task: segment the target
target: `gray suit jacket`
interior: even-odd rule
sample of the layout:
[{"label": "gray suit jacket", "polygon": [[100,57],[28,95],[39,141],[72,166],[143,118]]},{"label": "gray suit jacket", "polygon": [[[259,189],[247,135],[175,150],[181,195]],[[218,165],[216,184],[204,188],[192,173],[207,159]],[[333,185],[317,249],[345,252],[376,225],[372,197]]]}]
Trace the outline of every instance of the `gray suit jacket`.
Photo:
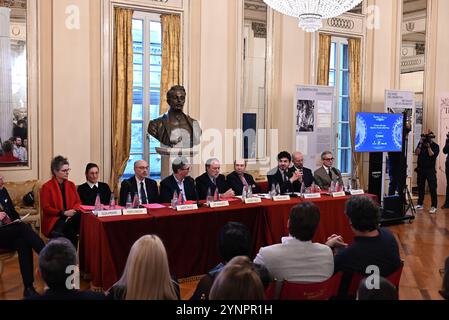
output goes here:
[{"label": "gray suit jacket", "polygon": [[[329,175],[323,167],[322,166],[314,172],[314,178],[317,184],[322,190],[329,189],[331,183],[331,179]],[[343,186],[344,185],[341,173],[338,169],[337,169],[333,167],[331,168],[332,176],[332,181],[339,182],[339,184]]]}]

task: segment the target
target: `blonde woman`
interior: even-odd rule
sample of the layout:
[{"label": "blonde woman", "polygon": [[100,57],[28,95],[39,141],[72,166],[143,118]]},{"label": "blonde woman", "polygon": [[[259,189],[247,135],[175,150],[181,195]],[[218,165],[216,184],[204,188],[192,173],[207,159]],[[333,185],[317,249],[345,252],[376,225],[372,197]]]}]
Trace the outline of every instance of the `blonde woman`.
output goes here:
[{"label": "blonde woman", "polygon": [[170,276],[167,256],[165,248],[160,238],[154,235],[146,235],[137,240],[132,247],[128,257],[124,272],[121,278],[108,292],[108,296],[115,300],[177,300],[178,298],[175,289],[175,285]]}]

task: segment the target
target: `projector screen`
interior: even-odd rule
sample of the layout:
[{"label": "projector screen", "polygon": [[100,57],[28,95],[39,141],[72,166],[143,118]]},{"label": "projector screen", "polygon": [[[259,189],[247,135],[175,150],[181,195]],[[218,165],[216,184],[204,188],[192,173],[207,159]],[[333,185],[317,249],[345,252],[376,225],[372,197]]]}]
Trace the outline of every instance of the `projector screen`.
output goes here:
[{"label": "projector screen", "polygon": [[403,114],[387,114],[365,113],[356,113],[356,127],[355,152],[402,152],[403,121]]}]

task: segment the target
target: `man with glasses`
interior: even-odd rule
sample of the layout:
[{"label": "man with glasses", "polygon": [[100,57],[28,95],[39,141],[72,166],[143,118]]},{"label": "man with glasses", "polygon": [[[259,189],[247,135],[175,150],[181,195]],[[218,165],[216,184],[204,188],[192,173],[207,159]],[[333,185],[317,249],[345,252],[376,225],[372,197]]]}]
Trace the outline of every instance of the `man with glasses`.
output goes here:
[{"label": "man with glasses", "polygon": [[208,190],[210,190],[212,196],[217,188],[220,196],[224,198],[229,198],[235,196],[234,191],[229,187],[227,183],[224,175],[220,174],[220,164],[219,159],[213,158],[206,161],[206,165],[205,166],[206,172],[200,176],[196,178],[195,182],[197,187],[198,197],[200,199],[206,199]]},{"label": "man with glasses", "polygon": [[318,169],[314,172],[314,178],[318,186],[323,190],[328,190],[332,182],[338,182],[343,187],[343,181],[341,173],[338,169],[333,167],[333,161],[334,159],[331,151],[324,151],[321,155],[323,166]]},{"label": "man with glasses", "polygon": [[194,179],[189,176],[190,170],[190,165],[187,159],[183,157],[174,159],[172,166],[173,174],[166,178],[161,181],[160,186],[160,199],[162,203],[170,203],[171,200],[175,191],[179,195],[181,192],[184,201],[191,200],[196,201],[197,197]]},{"label": "man with glasses", "polygon": [[120,206],[126,206],[127,199],[129,193],[132,199],[134,199],[135,195],[138,195],[140,204],[159,203],[159,194],[157,184],[153,179],[147,178],[149,170],[149,166],[147,162],[143,160],[139,160],[134,163],[134,169],[135,175],[129,179],[123,180],[121,184],[120,195],[120,200],[119,202]]},{"label": "man with glasses", "polygon": [[247,164],[246,160],[241,159],[234,161],[234,169],[236,169],[225,178],[229,186],[234,190],[235,194],[239,196],[242,195],[243,191],[245,187],[247,188],[251,185],[252,193],[259,193],[259,189],[256,184],[253,177],[249,174],[245,172]]}]

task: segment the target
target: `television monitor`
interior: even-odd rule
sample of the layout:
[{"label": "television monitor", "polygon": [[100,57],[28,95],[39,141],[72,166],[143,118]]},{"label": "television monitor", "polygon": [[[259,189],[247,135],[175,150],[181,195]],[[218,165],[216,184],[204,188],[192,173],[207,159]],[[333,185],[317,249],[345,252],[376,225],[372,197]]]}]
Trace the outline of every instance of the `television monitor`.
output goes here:
[{"label": "television monitor", "polygon": [[356,114],[356,127],[355,150],[357,152],[402,152],[404,116],[403,114],[373,113],[365,113],[361,112]]}]

